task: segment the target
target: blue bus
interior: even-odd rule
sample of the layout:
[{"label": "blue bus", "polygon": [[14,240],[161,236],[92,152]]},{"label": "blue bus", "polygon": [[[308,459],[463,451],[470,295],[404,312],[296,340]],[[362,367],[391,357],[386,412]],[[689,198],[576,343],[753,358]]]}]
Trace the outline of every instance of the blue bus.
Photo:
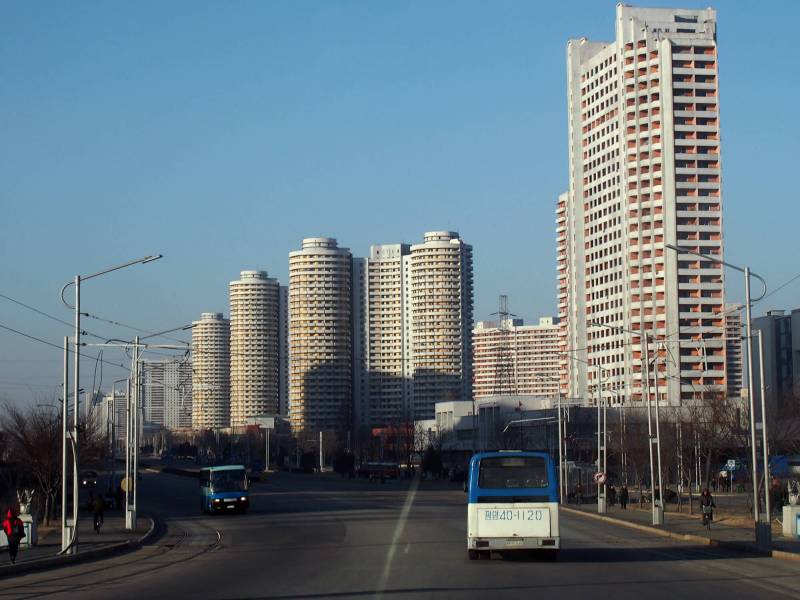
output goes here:
[{"label": "blue bus", "polygon": [[470,559],[489,558],[492,551],[538,550],[549,558],[556,559],[560,546],[558,488],[553,461],[547,453],[515,451],[480,452],[471,458],[468,475],[468,527],[467,546]]},{"label": "blue bus", "polygon": [[200,505],[202,513],[221,512],[246,512],[249,506],[249,484],[245,467],[241,465],[226,465],[220,466],[205,467],[200,470],[199,479],[201,494]]}]

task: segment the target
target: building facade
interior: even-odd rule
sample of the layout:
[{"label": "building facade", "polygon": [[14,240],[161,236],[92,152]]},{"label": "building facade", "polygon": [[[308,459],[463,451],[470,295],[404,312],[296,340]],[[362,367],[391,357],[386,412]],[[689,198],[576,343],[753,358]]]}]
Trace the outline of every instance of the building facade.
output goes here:
[{"label": "building facade", "polygon": [[619,4],[616,8],[616,39],[611,42],[592,42],[584,38],[568,41],[567,54],[569,153],[569,191],[558,198],[556,215],[558,256],[558,305],[561,324],[562,394],[589,399],[599,382],[610,403],[627,397],[635,403],[644,401],[644,339],[650,339],[647,349],[655,367],[651,370],[650,400],[658,393],[672,406],[704,397],[719,397],[727,394],[723,266],[667,249],[667,243],[723,258],[716,20],[715,10],[643,9]]},{"label": "building facade", "polygon": [[742,305],[726,305],[725,310],[726,374],[728,397],[733,398],[740,398],[743,386],[743,373],[742,324],[741,315]]},{"label": "building facade", "polygon": [[279,305],[278,320],[279,342],[279,414],[285,417],[288,416],[289,392],[288,388],[289,356],[288,331],[289,322],[288,311],[288,286],[281,285],[279,289]]},{"label": "building facade", "polygon": [[356,422],[373,427],[383,427],[412,420],[412,393],[410,273],[410,246],[406,244],[372,245],[368,259],[354,259],[354,320],[356,335],[355,390]]},{"label": "building facade", "polygon": [[142,362],[142,379],[143,383],[142,398],[143,419],[146,424],[163,427],[172,430],[192,426],[192,385],[193,377],[191,361],[174,359],[157,361],[147,360]]},{"label": "building facade", "polygon": [[478,322],[473,330],[472,344],[473,354],[473,394],[475,399],[495,395],[524,395],[542,397],[558,397],[560,386],[559,326],[552,317],[539,318],[539,325],[524,325],[523,319],[505,319],[500,324],[488,321]]},{"label": "building facade", "polygon": [[461,240],[456,232],[434,231],[425,233],[423,242],[410,246],[410,275],[411,361],[413,368],[413,384],[412,417],[416,420],[433,419],[436,402],[472,400],[472,348],[473,298],[472,247]]},{"label": "building facade", "polygon": [[264,414],[277,414],[279,409],[279,285],[276,279],[269,278],[265,271],[242,271],[239,280],[230,283],[230,386],[231,393],[230,418],[232,428],[246,426],[249,417]]},{"label": "building facade", "polygon": [[[784,310],[770,310],[764,316],[751,319],[753,330],[761,332],[764,356],[765,399],[770,407],[780,410],[792,397],[800,398],[800,307],[786,314]],[[756,399],[760,398],[761,379],[760,375],[758,338],[754,337],[753,343],[754,349],[753,373],[754,393]]]},{"label": "building facade", "polygon": [[289,281],[288,300],[289,322],[289,417],[293,432],[311,432],[330,429],[343,431],[351,428],[353,397],[352,391],[353,361],[352,334],[352,258],[349,249],[338,247],[336,239],[319,237],[303,239],[302,249],[289,253]]},{"label": "building facade", "polygon": [[201,313],[201,319],[192,323],[192,428],[197,429],[227,428],[230,424],[230,323],[221,313]]}]

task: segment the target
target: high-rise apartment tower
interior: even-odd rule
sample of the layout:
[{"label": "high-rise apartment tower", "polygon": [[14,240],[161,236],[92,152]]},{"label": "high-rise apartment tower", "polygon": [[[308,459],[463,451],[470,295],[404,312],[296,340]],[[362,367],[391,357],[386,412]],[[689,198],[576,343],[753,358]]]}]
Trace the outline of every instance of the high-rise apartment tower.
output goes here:
[{"label": "high-rise apartment tower", "polygon": [[201,319],[192,323],[192,427],[196,429],[228,428],[230,421],[230,322],[220,313],[201,313]]},{"label": "high-rise apartment tower", "polygon": [[713,9],[695,10],[634,8],[620,3],[616,8],[616,40],[595,43],[584,38],[568,41],[567,50],[570,190],[558,198],[557,215],[559,316],[562,326],[563,393],[589,399],[597,383],[598,365],[603,391],[613,403],[619,398],[643,401],[642,357],[645,350],[641,332],[649,341],[651,400],[657,391],[672,406],[703,397],[718,397],[726,393],[723,267],[686,253],[677,253],[666,248],[667,243],[723,258],[716,16]]},{"label": "high-rise apartment tower", "polygon": [[473,299],[472,247],[461,240],[456,232],[434,231],[425,233],[423,243],[410,246],[411,346],[413,373],[413,418],[417,420],[435,418],[435,402],[472,399],[472,347]]},{"label": "high-rise apartment tower", "polygon": [[541,317],[538,325],[525,325],[523,319],[507,319],[500,323],[486,321],[477,323],[473,331],[473,394],[476,399],[493,395],[530,395],[544,397],[559,397],[559,328],[552,317]]},{"label": "high-rise apartment tower", "polygon": [[230,347],[231,427],[246,426],[249,418],[258,415],[279,413],[279,285],[276,279],[268,278],[266,271],[242,271],[239,280],[230,283]]},{"label": "high-rise apartment tower", "polygon": [[352,258],[349,249],[338,247],[335,238],[316,237],[303,239],[302,249],[289,253],[289,413],[293,432],[311,432],[330,429],[344,431],[352,428],[352,345],[351,314]]}]

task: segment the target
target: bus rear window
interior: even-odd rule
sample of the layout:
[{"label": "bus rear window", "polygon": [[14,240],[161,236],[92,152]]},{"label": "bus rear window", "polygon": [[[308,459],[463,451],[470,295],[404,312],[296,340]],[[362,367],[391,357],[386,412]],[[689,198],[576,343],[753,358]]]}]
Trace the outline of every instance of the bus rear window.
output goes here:
[{"label": "bus rear window", "polygon": [[545,459],[538,457],[518,457],[495,457],[483,458],[480,463],[479,476],[479,487],[484,489],[544,488],[548,486],[548,477]]}]

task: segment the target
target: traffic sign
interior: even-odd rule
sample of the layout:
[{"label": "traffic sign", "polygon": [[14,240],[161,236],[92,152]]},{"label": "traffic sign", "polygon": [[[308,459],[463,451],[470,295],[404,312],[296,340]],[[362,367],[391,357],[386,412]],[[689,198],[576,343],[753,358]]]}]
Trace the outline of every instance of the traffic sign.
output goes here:
[{"label": "traffic sign", "polygon": [[606,473],[602,472],[598,472],[594,474],[594,482],[598,485],[602,485],[606,483],[606,479],[607,479]]}]

